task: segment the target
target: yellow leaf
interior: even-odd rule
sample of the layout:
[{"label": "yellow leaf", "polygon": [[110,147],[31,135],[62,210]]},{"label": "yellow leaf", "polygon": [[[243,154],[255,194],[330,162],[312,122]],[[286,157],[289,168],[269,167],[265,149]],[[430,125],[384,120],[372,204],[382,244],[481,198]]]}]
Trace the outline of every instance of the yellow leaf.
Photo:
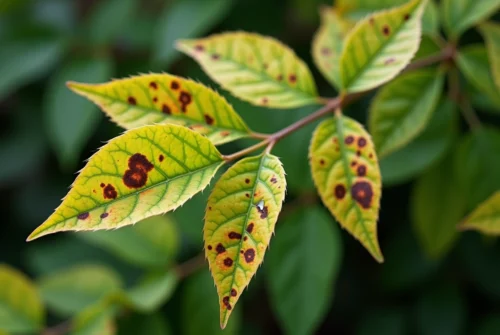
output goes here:
[{"label": "yellow leaf", "polygon": [[318,102],[316,87],[312,76],[306,64],[296,56],[292,50],[275,39],[256,34],[240,32],[231,32],[194,40],[182,40],[177,43],[177,48],[197,61],[211,78],[233,94],[238,97],[253,104],[276,108],[286,108],[297,107]]},{"label": "yellow leaf", "polygon": [[200,84],[190,80],[168,74],[150,74],[117,80],[102,84],[86,84],[69,82],[68,87],[77,93],[89,99],[98,105],[112,120],[125,129],[130,129],[145,125],[160,123],[168,123],[186,126],[206,136],[215,144],[221,144],[248,136],[250,131],[245,123],[224,98],[214,91]]},{"label": "yellow leaf", "polygon": [[314,132],[309,151],[309,158],[314,181],[323,202],[343,228],[347,229],[370,253],[379,262],[383,262],[383,257],[379,247],[377,236],[377,224],[381,193],[381,177],[374,145],[369,135],[359,123],[347,117],[338,115],[321,123]]},{"label": "yellow leaf", "polygon": [[235,305],[243,291],[262,262],[284,200],[286,184],[284,171],[278,158],[272,155],[266,154],[260,156],[245,158],[233,165],[220,179],[216,184],[208,200],[204,229],[205,251],[217,289],[219,297],[221,327],[224,328]]},{"label": "yellow leaf", "polygon": [[352,28],[353,24],[340,16],[335,10],[329,7],[323,7],[321,10],[321,25],[313,40],[312,52],[315,63],[323,75],[328,79],[331,84],[337,88],[341,88],[340,73],[340,55],[342,51],[344,39],[348,31]]},{"label": "yellow leaf", "polygon": [[482,203],[466,218],[459,228],[462,230],[476,230],[486,234],[493,235],[500,235],[500,191],[499,190]]},{"label": "yellow leaf", "polygon": [[153,125],[131,130],[112,140],[92,156],[75,181],[72,188],[61,204],[51,216],[28,237],[28,241],[58,231],[71,231],[112,229],[135,223],[145,218],[175,209],[206,187],[218,169],[223,163],[223,158],[214,145],[205,137],[184,127],[173,125]]}]

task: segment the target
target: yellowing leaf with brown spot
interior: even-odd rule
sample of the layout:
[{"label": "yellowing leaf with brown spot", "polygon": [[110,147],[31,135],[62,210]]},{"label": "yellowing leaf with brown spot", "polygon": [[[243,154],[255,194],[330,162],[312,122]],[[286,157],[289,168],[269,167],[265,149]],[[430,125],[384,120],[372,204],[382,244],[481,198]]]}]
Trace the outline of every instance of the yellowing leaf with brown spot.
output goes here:
[{"label": "yellowing leaf with brown spot", "polygon": [[262,262],[284,200],[286,185],[285,174],[279,159],[273,155],[263,154],[263,155],[242,159],[226,171],[216,184],[208,200],[204,229],[205,251],[217,289],[219,297],[221,327],[224,328],[239,298]]},{"label": "yellowing leaf with brown spot", "polygon": [[241,118],[224,98],[214,91],[200,84],[190,80],[168,74],[150,74],[117,80],[102,84],[88,84],[69,82],[68,87],[77,93],[87,98],[96,104],[114,121],[123,128],[130,129],[145,125],[160,123],[166,123],[186,126],[206,136],[216,145],[229,142],[249,135],[250,130]]},{"label": "yellowing leaf with brown spot", "polygon": [[321,10],[321,25],[313,40],[312,52],[315,63],[320,71],[328,80],[331,84],[337,88],[341,88],[340,69],[340,57],[344,42],[345,35],[352,28],[353,24],[349,21],[343,18],[333,9],[329,7],[323,7]]},{"label": "yellowing leaf with brown spot", "polygon": [[321,123],[314,132],[309,151],[309,157],[313,179],[323,202],[343,228],[347,229],[370,253],[379,262],[383,262],[383,257],[378,243],[377,232],[377,224],[381,194],[381,177],[375,149],[370,136],[358,122],[345,116],[336,116]]},{"label": "yellowing leaf with brown spot", "polygon": [[187,128],[175,125],[154,125],[133,129],[110,141],[91,157],[73,184],[72,188],[61,204],[50,217],[29,236],[28,241],[42,236],[61,231],[71,231],[112,229],[135,223],[145,218],[174,210],[206,187],[218,169],[224,162],[222,156],[213,144],[205,137]]},{"label": "yellowing leaf with brown spot", "polygon": [[478,206],[464,221],[459,228],[462,230],[476,230],[489,235],[500,235],[500,191],[498,191]]},{"label": "yellowing leaf with brown spot", "polygon": [[275,108],[289,108],[318,103],[316,87],[312,76],[306,64],[289,48],[275,39],[251,33],[239,32],[231,32],[194,40],[182,40],[177,43],[177,48],[197,61],[211,78],[237,97],[254,104]]}]

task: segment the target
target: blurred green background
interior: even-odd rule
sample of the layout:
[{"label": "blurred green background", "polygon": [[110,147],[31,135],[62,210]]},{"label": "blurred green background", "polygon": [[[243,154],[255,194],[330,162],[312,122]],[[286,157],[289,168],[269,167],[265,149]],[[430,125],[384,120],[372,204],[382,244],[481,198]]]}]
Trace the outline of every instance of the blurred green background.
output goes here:
[{"label": "blurred green background", "polygon": [[[207,265],[182,280],[174,279],[177,266],[202,252],[203,212],[208,191],[196,196],[173,214],[131,228],[107,233],[57,234],[26,244],[26,236],[53,212],[87,158],[105,142],[123,132],[92,104],[67,90],[65,81],[101,82],[140,73],[163,71],[196,79],[222,92],[254,131],[273,132],[314,111],[314,107],[286,110],[273,110],[251,106],[232,97],[207,78],[198,65],[175,50],[173,44],[177,38],[198,37],[221,31],[242,30],[274,36],[293,48],[310,65],[322,96],[333,97],[336,93],[314,67],[310,53],[311,40],[319,24],[318,6],[331,1],[307,0],[0,0],[0,184],[1,200],[0,260],[32,277],[38,285],[47,309],[46,325],[53,326],[76,315],[122,287],[136,303],[119,313],[112,328],[120,334],[220,334],[217,296]],[[302,129],[277,145],[274,153],[283,160],[288,182],[287,201],[263,265],[238,304],[224,334],[425,334],[500,334],[500,243],[495,239],[487,239],[473,232],[458,235],[450,218],[461,218],[468,210],[454,200],[459,189],[446,170],[467,130],[455,107],[444,101],[426,131],[406,148],[381,161],[384,185],[378,234],[386,262],[379,266],[348,233],[342,231],[318,201],[309,172],[307,150],[311,133],[317,123]],[[474,92],[480,118],[491,126],[487,152],[474,149],[462,156],[461,164],[483,161],[488,180],[498,185],[500,170],[498,162],[500,111]],[[345,113],[365,122],[371,96],[348,107]],[[426,237],[415,224],[417,220],[446,229]],[[241,141],[221,147],[228,154],[252,142]],[[481,43],[481,37],[471,30],[461,43]],[[424,39],[423,44],[432,44],[432,40]]]}]

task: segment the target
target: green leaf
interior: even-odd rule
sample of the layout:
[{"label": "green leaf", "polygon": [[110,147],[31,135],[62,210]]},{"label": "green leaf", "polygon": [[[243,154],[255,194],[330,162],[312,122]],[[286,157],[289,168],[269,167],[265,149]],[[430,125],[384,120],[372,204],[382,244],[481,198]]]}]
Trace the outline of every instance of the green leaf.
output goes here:
[{"label": "green leaf", "polygon": [[45,37],[34,40],[25,38],[2,42],[2,48],[0,48],[0,84],[0,100],[2,100],[7,96],[19,88],[39,78],[52,69],[61,57],[64,47],[63,42],[59,39]]},{"label": "green leaf", "polygon": [[500,152],[500,131],[494,128],[484,127],[474,132],[469,134],[462,139],[459,145],[458,153],[455,160],[455,169],[458,173],[458,179],[459,183],[455,186],[458,192],[466,195],[466,208],[467,212],[472,210],[498,190],[500,190],[500,176],[497,171],[500,171],[500,157],[497,152]]},{"label": "green leaf", "polygon": [[156,310],[169,300],[176,288],[179,280],[177,273],[174,271],[169,271],[165,272],[163,271],[156,273],[151,273],[143,279],[135,286],[128,290],[126,296],[134,308],[143,312],[150,312]]},{"label": "green leaf", "polygon": [[216,183],[208,200],[204,230],[205,252],[219,294],[221,328],[224,328],[239,298],[262,262],[282,206],[285,194],[286,186],[285,174],[278,157],[268,154],[263,155],[242,159],[228,169]]},{"label": "green leaf", "polygon": [[153,314],[133,314],[119,320],[119,324],[118,333],[121,335],[136,335],[140,334],[151,335],[168,335],[175,334],[171,329],[171,327],[168,322],[163,313],[160,311]]},{"label": "green leaf", "polygon": [[133,264],[143,267],[149,268],[154,267],[158,268],[165,267],[173,262],[179,248],[180,241],[175,223],[167,216],[154,216],[139,222],[132,226],[128,226],[118,230],[90,232],[77,235],[92,244],[107,250],[118,257]]},{"label": "green leaf", "polygon": [[165,9],[160,15],[155,31],[155,42],[153,45],[153,61],[157,64],[161,64],[164,68],[169,66],[179,57],[174,47],[175,41],[181,38],[193,38],[201,36],[212,29],[217,23],[227,16],[235,0],[213,0],[209,1],[203,0],[184,0],[174,2]]},{"label": "green leaf", "polygon": [[358,240],[379,263],[383,262],[383,257],[378,243],[377,232],[377,224],[381,193],[381,180],[377,157],[374,146],[368,133],[364,130],[363,126],[354,120],[337,114],[335,117],[323,121],[316,129],[313,135],[309,152],[309,159],[314,182],[323,202],[343,228],[344,228]]},{"label": "green leaf", "polygon": [[491,72],[492,76],[497,88],[497,91],[500,91],[500,24],[491,22],[483,23],[479,28],[480,31],[485,41],[488,54],[489,61],[491,68]]},{"label": "green leaf", "polygon": [[231,32],[194,40],[182,40],[177,42],[177,48],[197,61],[211,78],[237,97],[253,104],[273,108],[287,108],[298,107],[319,102],[313,77],[305,63],[297,57],[293,50],[273,38],[251,33],[239,32]]},{"label": "green leaf", "polygon": [[344,39],[349,30],[353,27],[353,23],[344,19],[333,9],[329,7],[322,7],[320,12],[321,18],[321,25],[314,38],[312,44],[312,53],[315,64],[328,81],[337,89],[341,87],[340,74],[340,56],[342,51]]},{"label": "green leaf", "polygon": [[357,328],[356,335],[398,335],[407,333],[406,324],[406,318],[404,312],[400,310],[384,309],[375,309],[362,318],[360,326]]},{"label": "green leaf", "polygon": [[65,82],[71,79],[93,82],[97,82],[105,80],[111,76],[113,67],[110,59],[106,58],[94,59],[72,61],[61,68],[48,84],[48,90],[45,96],[44,106],[46,121],[47,133],[50,134],[50,139],[61,164],[67,168],[73,168],[77,162],[84,147],[87,141],[92,135],[96,128],[101,116],[96,108],[73,94],[65,88]]},{"label": "green leaf", "polygon": [[500,2],[493,0],[441,0],[441,12],[444,28],[453,39],[457,39],[464,31],[481,21],[487,18],[494,13],[500,8]]},{"label": "green leaf", "polygon": [[346,38],[340,59],[340,72],[343,90],[347,92],[354,92],[365,91],[376,87],[390,80],[403,70],[413,57],[418,49],[421,36],[421,21],[423,10],[427,0],[412,0],[405,5],[384,11],[378,12],[362,20],[351,30]]},{"label": "green leaf", "polygon": [[88,32],[88,37],[93,44],[107,44],[113,42],[132,20],[135,13],[138,8],[138,1],[134,0],[110,0],[97,3],[96,4],[89,18],[86,28]]},{"label": "green leaf", "polygon": [[267,260],[265,264],[267,278],[272,306],[276,312],[283,329],[287,334],[312,334],[319,325],[327,313],[333,298],[334,283],[339,272],[342,255],[342,244],[340,233],[331,218],[320,208],[314,207],[290,214],[279,227]]},{"label": "green leaf", "polygon": [[90,306],[77,315],[72,322],[70,335],[112,335],[116,334],[116,329],[114,319],[116,313],[116,309],[108,303],[102,303]]},{"label": "green leaf", "polygon": [[378,153],[381,158],[400,149],[409,143],[424,130],[432,116],[438,104],[444,81],[444,72],[428,69],[415,71],[403,75],[386,85],[378,92],[371,105],[369,117],[369,129]]},{"label": "green leaf", "polygon": [[133,129],[110,141],[91,157],[73,184],[72,188],[61,204],[51,216],[28,237],[29,240],[60,231],[72,231],[112,229],[135,223],[145,218],[174,210],[206,187],[224,161],[220,153],[207,138],[184,127],[173,125],[154,125]]},{"label": "green leaf", "polygon": [[43,299],[49,307],[63,316],[69,316],[80,312],[86,308],[102,301],[111,295],[120,291],[122,284],[121,280],[117,274],[110,268],[99,265],[86,264],[88,265],[78,265],[46,275],[39,279],[39,283],[41,294]]},{"label": "green leaf", "polygon": [[8,332],[23,333],[29,333],[37,331],[42,328],[44,321],[44,308],[41,301],[40,296],[34,284],[24,274],[13,268],[5,264],[0,264],[0,329]]},{"label": "green leaf", "polygon": [[407,181],[418,175],[442,158],[451,146],[458,133],[458,122],[456,106],[449,100],[443,98],[425,129],[419,136],[403,148],[381,159],[380,165],[384,187],[402,183]]},{"label": "green leaf", "polygon": [[454,173],[453,164],[453,157],[447,156],[444,160],[435,165],[418,179],[412,191],[410,203],[410,211],[413,227],[421,246],[426,253],[428,257],[435,259],[442,258],[452,247],[458,235],[456,229],[457,224],[459,223],[465,212],[465,195],[457,191],[457,177]]},{"label": "green leaf", "polygon": [[439,10],[435,2],[431,0],[429,0],[425,8],[422,19],[422,33],[431,36],[438,36],[439,34],[440,23]]},{"label": "green leaf", "polygon": [[423,335],[443,335],[441,334],[457,335],[462,334],[466,324],[466,307],[465,302],[458,287],[447,284],[432,288],[431,290],[420,295],[415,307],[415,320],[414,324],[417,325],[417,333]]},{"label": "green leaf", "polygon": [[485,234],[498,235],[500,234],[500,191],[497,191],[490,197],[476,208],[464,221],[460,226],[460,230],[477,230]]},{"label": "green leaf", "polygon": [[485,46],[479,45],[471,45],[463,47],[458,54],[457,61],[460,69],[463,73],[468,81],[478,90],[484,94],[500,109],[500,89],[497,88],[493,76],[488,60],[488,55]]},{"label": "green leaf", "polygon": [[187,279],[182,291],[182,304],[181,308],[182,316],[182,326],[183,334],[188,335],[200,335],[198,334],[213,335],[217,334],[224,335],[240,334],[241,314],[241,310],[237,309],[232,313],[232,317],[223,331],[220,329],[220,325],[218,321],[219,311],[220,313],[219,305],[216,299],[217,294],[214,286],[213,281],[210,277],[209,271],[203,270]]},{"label": "green leaf", "polygon": [[250,131],[245,123],[224,98],[214,91],[203,85],[187,79],[167,74],[148,74],[97,85],[71,83],[67,84],[72,90],[97,104],[114,121],[123,128],[132,129],[141,126],[159,123],[176,124],[186,126],[206,136],[215,144],[221,144],[248,136]]}]

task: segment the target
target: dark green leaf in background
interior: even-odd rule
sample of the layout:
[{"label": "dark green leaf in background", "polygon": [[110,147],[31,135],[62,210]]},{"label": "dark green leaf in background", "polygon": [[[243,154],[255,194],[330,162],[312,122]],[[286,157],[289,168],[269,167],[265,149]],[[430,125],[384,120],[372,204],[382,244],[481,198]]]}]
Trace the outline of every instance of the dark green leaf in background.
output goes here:
[{"label": "dark green leaf in background", "polygon": [[404,311],[393,309],[377,309],[362,317],[362,323],[357,328],[356,335],[399,335],[407,333],[407,320]]},{"label": "dark green leaf in background", "polygon": [[483,318],[476,328],[473,334],[474,335],[495,335],[500,334],[500,315],[496,314],[498,315],[491,315]]},{"label": "dark green leaf in background", "polygon": [[500,2],[496,0],[441,0],[441,16],[445,29],[452,38],[457,38],[466,30],[477,23],[487,18],[500,8]]},{"label": "dark green leaf in background", "polygon": [[153,273],[151,273],[144,278],[126,293],[126,297],[135,309],[144,312],[151,312],[159,308],[170,299],[176,288],[179,280],[177,273],[173,270],[167,271],[163,270]]},{"label": "dark green leaf in background", "polygon": [[136,335],[140,334],[149,335],[167,335],[174,334],[172,330],[163,313],[160,312],[152,314],[137,314],[129,315],[120,319],[118,326],[118,333],[121,335]]},{"label": "dark green leaf in background", "polygon": [[114,321],[114,317],[116,313],[116,308],[108,303],[103,302],[98,304],[90,306],[77,315],[72,321],[70,335],[112,335],[116,334],[116,329]]}]

